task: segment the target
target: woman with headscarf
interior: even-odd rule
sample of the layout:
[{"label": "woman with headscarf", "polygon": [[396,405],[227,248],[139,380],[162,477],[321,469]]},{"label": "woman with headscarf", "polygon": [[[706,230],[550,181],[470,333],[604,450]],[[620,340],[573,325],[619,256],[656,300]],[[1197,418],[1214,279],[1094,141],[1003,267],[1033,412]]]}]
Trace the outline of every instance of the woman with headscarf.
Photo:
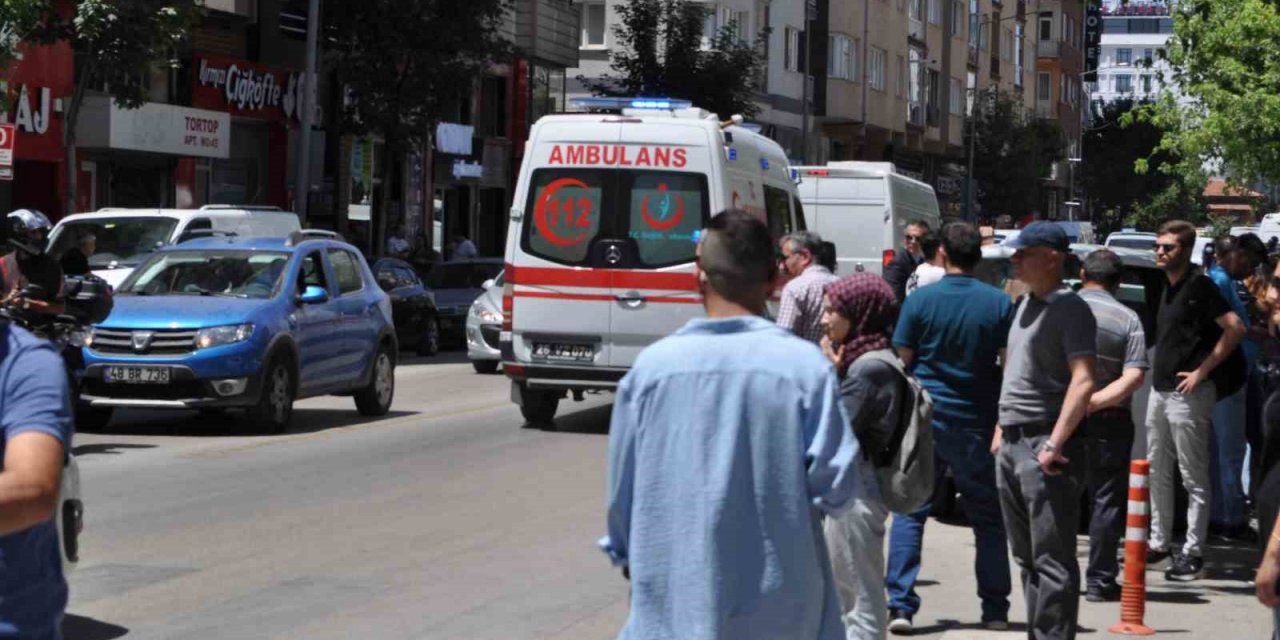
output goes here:
[{"label": "woman with headscarf", "polygon": [[873,274],[858,273],[827,285],[823,316],[826,333],[821,346],[840,376],[842,397],[861,448],[859,489],[854,507],[842,516],[825,519],[824,531],[848,638],[870,639],[885,638],[888,613],[884,582],[885,569],[884,548],[885,522],[890,514],[881,497],[874,468],[883,462],[889,439],[897,428],[907,390],[903,377],[893,366],[881,360],[862,356],[886,350],[894,358],[890,343],[900,306],[888,282]]}]

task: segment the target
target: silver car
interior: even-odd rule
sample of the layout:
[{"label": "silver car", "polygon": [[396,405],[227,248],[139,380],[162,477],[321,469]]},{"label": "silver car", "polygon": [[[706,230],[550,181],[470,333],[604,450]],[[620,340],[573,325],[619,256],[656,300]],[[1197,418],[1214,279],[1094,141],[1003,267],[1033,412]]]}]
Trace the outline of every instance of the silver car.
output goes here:
[{"label": "silver car", "polygon": [[492,374],[497,372],[500,364],[499,337],[503,321],[502,306],[503,284],[503,273],[499,273],[496,278],[485,282],[482,287],[484,291],[472,304],[467,314],[465,325],[465,331],[468,355],[476,372],[483,374]]}]

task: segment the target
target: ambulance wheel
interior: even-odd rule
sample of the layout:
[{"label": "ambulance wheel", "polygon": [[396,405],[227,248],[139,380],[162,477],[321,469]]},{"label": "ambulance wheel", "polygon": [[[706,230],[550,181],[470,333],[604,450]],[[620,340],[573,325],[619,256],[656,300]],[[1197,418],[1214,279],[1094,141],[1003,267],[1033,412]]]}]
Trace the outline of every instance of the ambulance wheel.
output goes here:
[{"label": "ambulance wheel", "polygon": [[553,424],[560,399],[559,393],[554,391],[532,390],[526,388],[521,390],[521,411],[522,415],[529,425],[546,428]]}]

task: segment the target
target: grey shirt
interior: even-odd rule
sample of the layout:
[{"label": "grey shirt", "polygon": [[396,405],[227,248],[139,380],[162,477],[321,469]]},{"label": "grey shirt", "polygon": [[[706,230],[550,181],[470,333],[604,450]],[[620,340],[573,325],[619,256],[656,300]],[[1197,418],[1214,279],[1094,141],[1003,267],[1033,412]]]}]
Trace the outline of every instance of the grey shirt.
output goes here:
[{"label": "grey shirt", "polygon": [[1087,303],[1094,315],[1097,325],[1095,380],[1097,390],[1104,388],[1120,378],[1124,370],[1133,368],[1145,370],[1149,368],[1146,350],[1145,333],[1139,317],[1134,311],[1115,299],[1110,293],[1101,289],[1087,288],[1079,291],[1078,295]]},{"label": "grey shirt", "polygon": [[1058,420],[1071,379],[1069,361],[1082,357],[1091,357],[1096,355],[1097,325],[1089,305],[1069,288],[1065,286],[1041,299],[1028,293],[1017,307],[1007,342],[1005,368],[1000,400],[999,417],[1001,425],[1052,424]]},{"label": "grey shirt", "polygon": [[861,357],[851,364],[840,385],[843,403],[850,417],[851,425],[865,458],[871,460],[879,467],[888,463],[886,448],[900,423],[902,406],[906,391],[904,378],[894,367],[883,361]]}]

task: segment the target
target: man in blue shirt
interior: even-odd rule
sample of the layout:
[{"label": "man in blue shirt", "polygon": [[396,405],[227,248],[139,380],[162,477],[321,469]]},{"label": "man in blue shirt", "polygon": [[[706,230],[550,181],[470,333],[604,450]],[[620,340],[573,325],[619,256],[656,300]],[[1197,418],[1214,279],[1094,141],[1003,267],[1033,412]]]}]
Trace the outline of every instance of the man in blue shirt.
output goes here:
[{"label": "man in blue shirt", "polygon": [[20,328],[0,323],[0,429],[4,430],[0,445],[0,626],[0,638],[20,638],[24,640],[55,640],[60,637],[60,626],[69,594],[62,570],[59,538],[53,521],[64,461],[71,444],[72,431],[66,379],[62,360],[52,345]]},{"label": "man in blue shirt", "polygon": [[844,640],[845,630],[819,521],[820,513],[837,514],[852,506],[856,488],[858,445],[840,397],[834,370],[818,348],[761,317],[775,276],[773,244],[766,224],[748,214],[731,211],[714,216],[698,248],[697,276],[707,314],[645,350],[619,386],[611,421],[607,494],[607,534],[600,546],[631,578],[630,616],[618,637],[625,640]]},{"label": "man in blue shirt", "polygon": [[[935,471],[940,479],[949,467],[965,500],[976,543],[975,575],[982,604],[982,622],[989,629],[1006,629],[1011,581],[1005,534],[995,476],[995,462],[989,446],[996,425],[1001,376],[998,359],[1005,346],[1013,306],[1007,294],[976,279],[972,272],[981,259],[981,235],[972,225],[952,222],[942,229],[940,250],[947,274],[936,284],[919,290],[905,300],[892,343],[934,400]],[[922,601],[914,589],[920,569],[922,536],[930,505],[914,513],[894,515],[886,584],[889,594],[890,632],[908,634]]]}]

